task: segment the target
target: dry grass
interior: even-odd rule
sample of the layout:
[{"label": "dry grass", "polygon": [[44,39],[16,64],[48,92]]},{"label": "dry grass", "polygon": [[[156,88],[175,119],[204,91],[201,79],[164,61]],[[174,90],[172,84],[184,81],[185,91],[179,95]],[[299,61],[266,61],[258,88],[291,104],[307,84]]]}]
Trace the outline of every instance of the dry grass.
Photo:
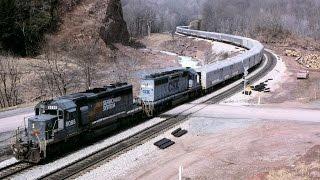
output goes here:
[{"label": "dry grass", "polygon": [[320,160],[319,151],[320,146],[314,146],[304,155],[298,160],[290,167],[288,167],[270,171],[266,177],[266,179],[271,180],[301,180],[316,179],[320,179]]},{"label": "dry grass", "polygon": [[320,166],[320,163],[318,162],[314,162],[308,165],[303,163],[298,163],[293,169],[289,170],[285,169],[277,170],[270,171],[267,177],[268,180],[294,180],[292,179],[299,180],[306,180],[315,178],[316,177],[312,177],[315,169],[319,170]]}]

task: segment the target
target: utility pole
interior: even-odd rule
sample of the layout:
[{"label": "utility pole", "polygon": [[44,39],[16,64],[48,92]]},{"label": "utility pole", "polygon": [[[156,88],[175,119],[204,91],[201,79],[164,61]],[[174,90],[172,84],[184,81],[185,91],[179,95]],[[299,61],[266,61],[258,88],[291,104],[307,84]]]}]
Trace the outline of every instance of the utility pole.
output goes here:
[{"label": "utility pole", "polygon": [[148,33],[148,37],[152,36],[151,35],[151,21],[148,21],[147,24]]},{"label": "utility pole", "polygon": [[172,40],[174,40],[175,32],[176,32],[176,28],[172,28],[174,29],[171,31]]}]

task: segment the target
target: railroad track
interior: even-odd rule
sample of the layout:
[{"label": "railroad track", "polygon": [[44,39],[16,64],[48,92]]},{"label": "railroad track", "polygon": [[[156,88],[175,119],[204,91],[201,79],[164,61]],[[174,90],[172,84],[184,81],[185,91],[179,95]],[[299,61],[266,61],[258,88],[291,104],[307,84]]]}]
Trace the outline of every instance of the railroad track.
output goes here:
[{"label": "railroad track", "polygon": [[[156,124],[112,145],[104,148],[96,152],[82,158],[45,175],[40,177],[39,179],[61,179],[74,178],[83,173],[87,172],[90,168],[108,160],[112,159],[113,156],[119,155],[140,145],[152,138],[186,120],[190,114],[182,115],[185,112],[200,104],[196,104],[181,112],[166,119],[166,120]],[[268,56],[266,65],[260,72],[248,79],[248,81],[252,83],[268,73],[272,69],[276,66],[277,58],[269,52],[264,53]],[[243,87],[242,82],[231,89],[209,99],[207,105],[196,111],[197,112],[213,103],[219,102],[242,90]],[[266,59],[263,60],[266,61]]]},{"label": "railroad track", "polygon": [[3,179],[8,178],[25,170],[30,168],[34,166],[34,165],[30,163],[21,162],[17,162],[15,163],[10,165],[2,168],[0,168],[0,179]]}]

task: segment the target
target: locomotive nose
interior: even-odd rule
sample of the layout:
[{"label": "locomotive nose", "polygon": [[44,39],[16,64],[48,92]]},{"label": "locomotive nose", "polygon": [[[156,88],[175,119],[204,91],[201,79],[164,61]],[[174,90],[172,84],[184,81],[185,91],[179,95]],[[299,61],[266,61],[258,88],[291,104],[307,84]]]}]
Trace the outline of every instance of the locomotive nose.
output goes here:
[{"label": "locomotive nose", "polygon": [[13,151],[13,155],[18,159],[20,160],[24,160],[25,158],[25,156],[28,152],[28,148],[24,146],[21,144],[15,143],[17,144],[13,144],[11,147],[12,151]]}]

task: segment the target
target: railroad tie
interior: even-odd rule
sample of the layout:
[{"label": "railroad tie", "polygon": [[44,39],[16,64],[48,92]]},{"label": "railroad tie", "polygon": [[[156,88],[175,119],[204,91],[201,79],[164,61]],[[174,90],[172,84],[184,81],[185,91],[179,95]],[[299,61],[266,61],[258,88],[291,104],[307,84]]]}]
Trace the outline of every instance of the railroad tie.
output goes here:
[{"label": "railroad tie", "polygon": [[180,137],[187,133],[189,131],[185,130],[182,130],[181,128],[177,128],[179,129],[174,130],[171,134],[176,137]]},{"label": "railroad tie", "polygon": [[169,146],[173,146],[171,145],[175,144],[175,142],[169,139],[165,138],[162,139],[154,143],[154,145],[161,149],[165,149],[169,147]]}]

